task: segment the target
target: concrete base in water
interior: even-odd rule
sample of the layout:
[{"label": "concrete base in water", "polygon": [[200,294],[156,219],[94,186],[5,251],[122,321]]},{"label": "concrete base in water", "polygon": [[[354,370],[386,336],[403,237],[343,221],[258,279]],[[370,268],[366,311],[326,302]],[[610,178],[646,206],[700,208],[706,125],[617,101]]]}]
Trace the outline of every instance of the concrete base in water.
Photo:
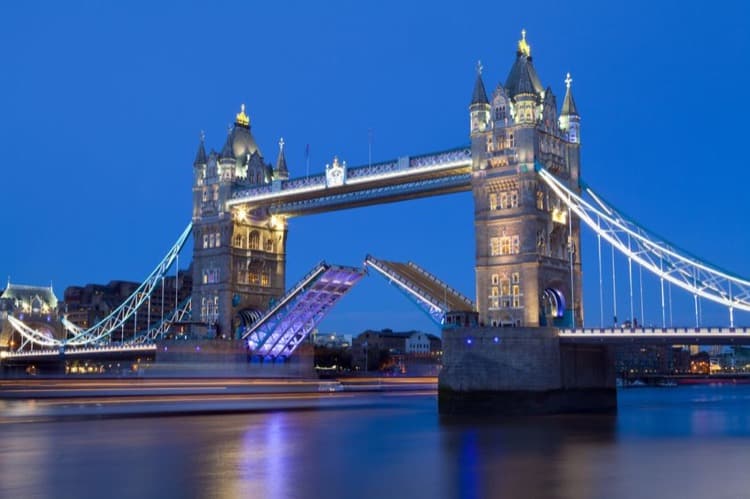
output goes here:
[{"label": "concrete base in water", "polygon": [[439,410],[441,414],[482,414],[513,415],[588,412],[611,412],[616,410],[617,404],[613,353],[609,347],[596,345],[575,345],[561,344],[555,328],[462,328],[443,331],[443,368],[439,377]]}]

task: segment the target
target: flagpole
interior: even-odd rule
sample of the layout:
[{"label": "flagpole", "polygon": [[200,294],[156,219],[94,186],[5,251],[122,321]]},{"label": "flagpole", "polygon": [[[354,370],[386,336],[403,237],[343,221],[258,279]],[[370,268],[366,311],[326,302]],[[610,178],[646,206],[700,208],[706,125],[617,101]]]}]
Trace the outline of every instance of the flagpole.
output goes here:
[{"label": "flagpole", "polygon": [[310,147],[308,143],[306,146],[305,157],[306,155],[306,177],[309,177],[309,167],[310,163],[309,156],[309,151]]}]

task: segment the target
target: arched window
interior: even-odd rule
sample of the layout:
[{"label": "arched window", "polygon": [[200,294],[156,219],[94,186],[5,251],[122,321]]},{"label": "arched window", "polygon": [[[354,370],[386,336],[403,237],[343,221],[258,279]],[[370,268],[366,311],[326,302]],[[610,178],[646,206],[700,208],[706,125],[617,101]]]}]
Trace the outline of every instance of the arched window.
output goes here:
[{"label": "arched window", "polygon": [[258,231],[252,231],[249,236],[248,247],[255,250],[260,249],[260,235]]}]

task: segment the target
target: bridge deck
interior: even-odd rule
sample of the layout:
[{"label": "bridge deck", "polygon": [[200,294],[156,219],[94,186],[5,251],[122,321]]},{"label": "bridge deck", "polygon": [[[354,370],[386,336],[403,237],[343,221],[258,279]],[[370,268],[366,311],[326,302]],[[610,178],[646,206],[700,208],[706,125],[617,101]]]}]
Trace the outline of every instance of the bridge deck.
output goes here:
[{"label": "bridge deck", "polygon": [[243,334],[241,338],[246,339],[254,355],[267,360],[288,357],[335,304],[345,294],[363,277],[364,271],[358,268],[332,265],[322,262],[301,280],[273,307]]},{"label": "bridge deck", "polygon": [[442,325],[444,317],[447,312],[465,311],[467,312],[474,311],[474,305],[471,300],[430,273],[411,262],[403,263],[377,259],[369,254],[365,260],[365,265],[369,266],[404,290],[409,297],[413,299],[421,306],[426,309],[435,322]]}]

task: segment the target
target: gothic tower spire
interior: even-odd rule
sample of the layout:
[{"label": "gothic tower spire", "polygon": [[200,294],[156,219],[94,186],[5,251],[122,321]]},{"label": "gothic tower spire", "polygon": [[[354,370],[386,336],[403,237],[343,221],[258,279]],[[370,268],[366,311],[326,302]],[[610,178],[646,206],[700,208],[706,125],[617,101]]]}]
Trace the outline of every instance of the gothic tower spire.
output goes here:
[{"label": "gothic tower spire", "polygon": [[207,164],[207,157],[205,149],[205,132],[201,131],[199,147],[194,161],[194,166],[199,166]]},{"label": "gothic tower spire", "polygon": [[568,141],[576,144],[580,143],[580,117],[573,96],[571,88],[572,79],[570,73],[568,72],[565,79],[566,87],[566,91],[561,112],[559,119],[559,124],[561,129],[565,134]]},{"label": "gothic tower spire", "polygon": [[279,153],[276,165],[274,172],[274,180],[286,180],[289,178],[289,174],[285,157],[284,151],[284,147],[285,143],[283,137],[279,141]]},{"label": "gothic tower spire", "polygon": [[489,126],[490,114],[490,106],[482,79],[482,63],[478,60],[476,70],[476,79],[470,107],[470,118],[471,134],[482,132]]}]

